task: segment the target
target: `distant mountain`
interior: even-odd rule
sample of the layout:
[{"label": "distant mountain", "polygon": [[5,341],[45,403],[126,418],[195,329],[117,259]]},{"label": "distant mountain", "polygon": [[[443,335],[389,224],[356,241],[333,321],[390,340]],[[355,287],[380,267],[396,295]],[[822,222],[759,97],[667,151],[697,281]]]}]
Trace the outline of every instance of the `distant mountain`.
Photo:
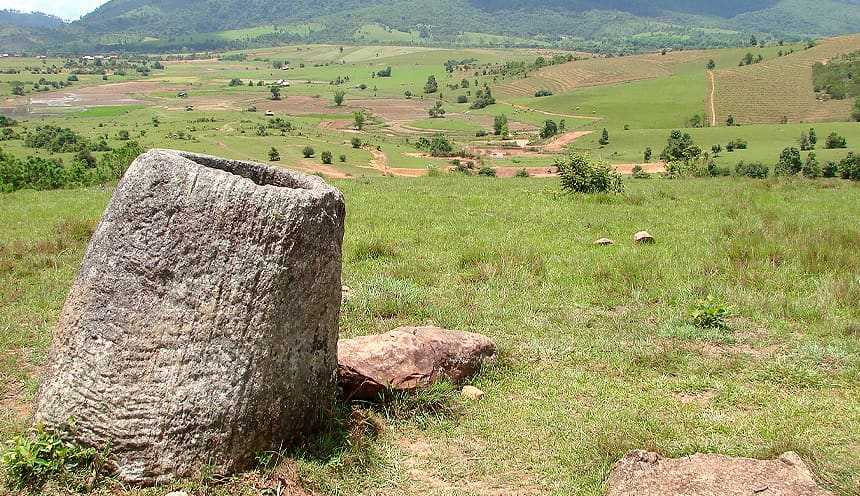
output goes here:
[{"label": "distant mountain", "polygon": [[22,27],[41,28],[57,28],[63,25],[63,20],[58,17],[40,12],[30,13],[24,13],[13,10],[0,10],[0,24],[9,24]]},{"label": "distant mountain", "polygon": [[[358,37],[362,28],[371,24],[402,33],[420,32],[420,38],[412,42],[430,45],[464,44],[464,32],[491,35],[487,44],[530,43],[617,53],[658,49],[733,46],[747,42],[752,34],[787,40],[852,33],[860,27],[860,0],[675,0],[437,0],[240,0],[112,0],[63,29],[66,38],[78,40],[62,46],[71,50],[94,46],[130,50],[156,46],[165,50],[205,50],[289,43],[338,42],[394,42],[398,39]],[[258,28],[249,33],[223,35],[224,31]]]}]

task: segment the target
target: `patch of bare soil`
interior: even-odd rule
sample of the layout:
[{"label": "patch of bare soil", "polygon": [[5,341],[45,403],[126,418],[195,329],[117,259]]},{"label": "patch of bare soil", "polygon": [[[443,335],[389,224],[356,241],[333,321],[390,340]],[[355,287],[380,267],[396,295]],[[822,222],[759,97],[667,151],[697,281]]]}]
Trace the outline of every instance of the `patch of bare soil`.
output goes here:
[{"label": "patch of bare soil", "polygon": [[319,123],[318,127],[321,129],[335,131],[354,131],[352,128],[353,123],[353,119],[337,119],[333,120],[324,120]]},{"label": "patch of bare soil", "polygon": [[355,100],[350,100],[349,104],[354,107],[362,107],[368,109],[373,115],[381,117],[387,121],[408,121],[422,119],[428,117],[428,109],[433,106],[433,102],[414,99],[359,99]]},{"label": "patch of bare soil", "polygon": [[326,114],[351,115],[355,109],[345,106],[338,107],[331,105],[329,101],[321,98],[299,95],[289,95],[277,101],[269,100],[264,103],[257,104],[258,108],[263,111],[268,110],[285,113],[291,115]]},{"label": "patch of bare soil", "polygon": [[612,166],[615,172],[622,174],[632,174],[632,170],[636,165],[640,165],[643,169],[644,172],[651,173],[662,173],[666,171],[665,166],[666,164],[662,162],[650,162],[652,163],[629,164],[617,164]]},{"label": "patch of bare soil", "polygon": [[710,401],[718,396],[720,392],[713,390],[707,390],[693,393],[686,392],[682,392],[674,394],[674,397],[683,404],[690,404],[695,403],[703,406],[709,404]]},{"label": "patch of bare soil", "polygon": [[533,483],[531,475],[521,468],[500,474],[485,470],[480,466],[492,452],[483,441],[475,438],[435,440],[425,439],[401,439],[396,442],[406,455],[402,465],[411,482],[410,493],[432,495],[466,494],[481,495],[531,495],[543,493]]},{"label": "patch of bare soil", "polygon": [[29,98],[29,106],[38,108],[53,107],[74,107],[142,105],[150,103],[141,99],[155,93],[169,91],[170,87],[164,86],[156,82],[123,82],[119,83],[112,83],[95,86],[75,88],[66,88],[62,90],[40,93]]},{"label": "patch of bare soil", "polygon": [[526,167],[522,168],[508,167],[499,167],[495,168],[497,177],[502,178],[510,178],[515,177],[516,173],[524,169],[529,173],[529,177],[536,178],[556,177],[556,167],[547,167]]},{"label": "patch of bare soil", "polygon": [[426,174],[426,170],[409,168],[389,168],[387,155],[383,152],[374,148],[366,148],[373,156],[370,162],[370,167],[379,170],[384,175],[408,177],[418,177]]},{"label": "patch of bare soil", "polygon": [[543,151],[563,151],[566,145],[573,142],[577,139],[592,133],[594,131],[574,131],[562,135],[550,143],[542,146]]}]

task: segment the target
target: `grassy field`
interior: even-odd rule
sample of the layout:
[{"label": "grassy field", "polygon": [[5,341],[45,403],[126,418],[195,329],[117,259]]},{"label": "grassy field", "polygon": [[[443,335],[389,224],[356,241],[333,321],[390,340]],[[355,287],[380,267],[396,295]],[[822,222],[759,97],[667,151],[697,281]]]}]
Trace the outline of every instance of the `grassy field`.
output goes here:
[{"label": "grassy field", "polygon": [[[318,443],[290,455],[274,470],[321,494],[602,494],[609,467],[630,448],[649,448],[670,457],[702,452],[769,458],[787,450],[798,451],[821,483],[841,496],[860,492],[860,340],[860,270],[856,256],[860,243],[860,185],[845,181],[759,181],[732,179],[627,181],[624,196],[567,196],[559,193],[557,180],[498,180],[452,176],[420,179],[370,178],[334,182],[344,193],[348,209],[342,281],[355,292],[342,309],[341,335],[346,337],[387,330],[397,326],[431,324],[487,334],[501,346],[501,363],[471,381],[488,394],[483,402],[464,402],[453,392],[397,404],[386,410],[359,405],[350,418],[372,419],[355,424],[349,441]],[[4,439],[24,428],[51,332],[92,229],[111,193],[107,189],[0,194],[0,386],[3,390],[0,433]],[[257,494],[278,479],[265,470],[226,482],[204,477],[152,490],[113,489],[134,494],[163,494],[173,488],[208,494]],[[687,313],[693,302],[710,294],[734,309],[726,330],[691,326]],[[657,239],[656,245],[633,245],[632,233],[647,228]],[[613,247],[597,247],[591,243],[604,235],[617,241]],[[360,434],[372,422],[381,432]]]}]

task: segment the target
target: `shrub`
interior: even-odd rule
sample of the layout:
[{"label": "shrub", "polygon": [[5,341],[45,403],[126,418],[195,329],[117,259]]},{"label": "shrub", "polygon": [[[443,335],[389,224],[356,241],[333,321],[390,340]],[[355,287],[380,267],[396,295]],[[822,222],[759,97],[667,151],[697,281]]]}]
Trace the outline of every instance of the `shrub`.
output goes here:
[{"label": "shrub", "polygon": [[826,178],[832,178],[837,176],[838,172],[838,164],[833,161],[828,161],[822,168],[822,176]]},{"label": "shrub", "polygon": [[329,151],[323,151],[321,154],[321,159],[322,163],[327,164],[331,164],[332,162],[332,153]]},{"label": "shrub", "polygon": [[777,175],[794,175],[800,172],[802,168],[802,164],[799,149],[792,147],[788,148],[785,148],[781,153],[778,161],[774,169],[774,173]]},{"label": "shrub", "polygon": [[[61,439],[59,435],[45,429],[42,424],[38,424],[26,434],[17,436],[11,439],[9,448],[0,459],[5,469],[5,483],[11,490],[18,491],[26,489],[38,492],[47,481],[52,480],[67,488],[75,491],[86,490],[91,484],[89,480],[97,481],[101,474],[106,453],[100,453],[93,448],[83,448],[75,444]],[[73,419],[70,419],[70,432],[74,429]]]},{"label": "shrub", "polygon": [[826,139],[825,144],[825,148],[832,149],[847,148],[847,141],[845,137],[837,134],[836,132],[831,132]]},{"label": "shrub", "polygon": [[468,97],[464,95],[459,95],[457,98],[457,103],[462,104],[468,103]]},{"label": "shrub", "polygon": [[856,155],[851,151],[839,164],[839,173],[841,178],[853,180],[857,181],[860,180],[860,155]]},{"label": "shrub", "polygon": [[747,141],[742,138],[737,138],[730,141],[726,146],[726,151],[731,152],[737,149],[747,149]]},{"label": "shrub", "polygon": [[814,152],[810,152],[801,170],[803,176],[813,179],[821,176],[822,171],[820,166],[817,160]]},{"label": "shrub", "polygon": [[347,161],[347,156],[343,154],[339,155],[339,161],[342,162],[342,163]]},{"label": "shrub", "polygon": [[519,170],[515,173],[514,177],[519,178],[526,178],[530,177],[530,173],[524,168]]},{"label": "shrub", "polygon": [[280,160],[280,156],[278,151],[275,147],[271,147],[268,154],[269,156],[270,161],[278,161]]},{"label": "shrub", "polygon": [[638,164],[633,167],[632,172],[632,178],[637,179],[648,179],[652,176],[649,173],[645,172],[641,165]]},{"label": "shrub", "polygon": [[355,137],[351,139],[351,145],[352,147],[357,149],[362,147],[362,141],[359,137]]},{"label": "shrub", "polygon": [[313,156],[315,152],[313,148],[309,146],[305,146],[302,150],[302,155],[303,153],[304,158],[309,158]]},{"label": "shrub", "polygon": [[745,163],[743,160],[737,163],[735,169],[735,173],[740,176],[747,176],[747,177],[763,179],[767,177],[769,173],[769,167],[759,162],[755,163]]},{"label": "shrub", "polygon": [[550,91],[545,89],[541,89],[536,92],[534,96],[537,97],[542,97],[551,96],[554,94]]},{"label": "shrub", "polygon": [[495,177],[497,176],[496,171],[495,169],[491,167],[485,166],[486,167],[481,167],[478,172],[479,177],[480,176],[489,177]]},{"label": "shrub", "polygon": [[565,159],[556,160],[555,165],[561,178],[562,189],[570,192],[593,193],[603,192],[620,193],[624,190],[620,174],[614,173],[608,163],[601,160],[592,159],[586,154],[572,153]]},{"label": "shrub", "polygon": [[732,309],[721,301],[709,294],[705,299],[699,299],[691,308],[689,314],[693,324],[701,328],[717,328],[726,329],[726,319],[732,315]]}]

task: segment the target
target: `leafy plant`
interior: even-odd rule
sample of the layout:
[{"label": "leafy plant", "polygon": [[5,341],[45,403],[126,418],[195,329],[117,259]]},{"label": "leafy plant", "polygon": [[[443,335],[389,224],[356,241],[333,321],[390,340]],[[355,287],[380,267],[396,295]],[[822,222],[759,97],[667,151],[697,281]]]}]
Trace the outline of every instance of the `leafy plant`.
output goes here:
[{"label": "leafy plant", "polygon": [[313,156],[315,152],[315,150],[310,146],[306,146],[302,148],[302,153],[304,157],[305,158],[309,158]]},{"label": "leafy plant", "polygon": [[733,315],[732,309],[722,301],[709,294],[706,298],[698,300],[690,310],[689,315],[694,325],[701,328],[719,328],[723,329],[727,328],[726,319]]},{"label": "leafy plant", "polygon": [[[77,491],[90,489],[102,474],[107,451],[100,453],[94,448],[84,448],[72,442],[61,439],[59,434],[46,429],[42,424],[37,424],[27,433],[13,437],[9,442],[9,446],[0,460],[5,469],[5,483],[11,489],[17,491],[28,489],[38,491],[48,480],[55,481],[68,489]],[[69,419],[68,432],[73,433],[75,428],[73,419]]]},{"label": "leafy plant", "polygon": [[556,160],[557,173],[561,176],[562,189],[573,192],[590,193],[606,192],[619,193],[623,192],[623,185],[620,174],[612,172],[611,168],[605,161],[592,159],[586,154],[570,153],[566,160]]}]

